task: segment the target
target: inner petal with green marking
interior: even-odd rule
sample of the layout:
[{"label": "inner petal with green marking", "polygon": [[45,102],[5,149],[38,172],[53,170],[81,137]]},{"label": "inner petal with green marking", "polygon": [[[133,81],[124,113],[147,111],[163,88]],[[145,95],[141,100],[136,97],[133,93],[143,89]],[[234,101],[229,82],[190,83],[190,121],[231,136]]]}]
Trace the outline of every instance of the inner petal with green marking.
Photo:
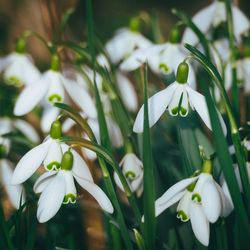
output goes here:
[{"label": "inner petal with green marking", "polygon": [[65,195],[63,202],[63,204],[74,203],[76,202],[76,196],[74,194],[70,193],[69,193]]}]

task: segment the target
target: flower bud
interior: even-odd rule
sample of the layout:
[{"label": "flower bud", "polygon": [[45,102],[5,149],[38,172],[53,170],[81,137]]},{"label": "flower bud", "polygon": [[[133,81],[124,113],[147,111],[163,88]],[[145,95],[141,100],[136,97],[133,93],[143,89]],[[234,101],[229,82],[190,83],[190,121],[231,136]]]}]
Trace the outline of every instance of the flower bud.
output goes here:
[{"label": "flower bud", "polygon": [[61,165],[61,169],[67,171],[71,171],[73,166],[73,154],[70,152],[68,151],[64,153],[62,158]]},{"label": "flower bud", "polygon": [[57,121],[55,121],[51,124],[50,133],[51,138],[56,139],[60,138],[61,137],[62,127],[61,129],[61,124],[60,122],[56,120]]},{"label": "flower bud", "polygon": [[189,67],[187,63],[185,62],[183,62],[179,64],[177,71],[176,81],[181,84],[183,84],[187,83],[188,74],[189,70]]}]

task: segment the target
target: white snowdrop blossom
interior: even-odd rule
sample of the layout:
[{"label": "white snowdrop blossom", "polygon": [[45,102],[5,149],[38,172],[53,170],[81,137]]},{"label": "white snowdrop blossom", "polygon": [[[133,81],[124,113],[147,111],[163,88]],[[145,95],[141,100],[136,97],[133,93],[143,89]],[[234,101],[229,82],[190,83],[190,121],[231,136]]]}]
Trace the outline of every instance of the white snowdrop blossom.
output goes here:
[{"label": "white snowdrop blossom", "polygon": [[17,53],[15,52],[11,54],[4,58],[0,58],[0,72],[3,72],[3,76],[6,81],[11,84],[18,86],[25,84],[23,85],[29,85],[34,83],[41,77],[41,73],[40,72],[33,63],[33,62],[30,55],[22,53]]},{"label": "white snowdrop blossom", "polygon": [[[209,242],[210,229],[209,228],[209,223],[215,223],[220,216],[224,216],[228,214],[227,210],[229,209],[227,201],[222,189],[213,179],[212,175],[208,173],[203,172],[198,176],[189,178],[182,180],[178,182],[167,190],[161,197],[156,200],[155,205],[155,209],[156,217],[169,207],[178,202],[177,209],[177,218],[186,223],[190,218],[192,229],[196,237],[203,245],[208,246]],[[209,163],[204,164],[211,164],[211,162],[207,162]]]},{"label": "white snowdrop blossom", "polygon": [[244,92],[245,90],[246,95],[250,95],[250,80],[249,82],[250,76],[250,56],[246,57],[237,61],[237,77],[240,73],[240,77],[241,76],[239,80],[241,80],[244,87]]},{"label": "white snowdrop blossom", "polygon": [[[136,196],[140,197],[143,191],[143,164],[137,157],[134,153],[127,153],[123,158],[119,164],[122,169],[122,171],[127,180],[132,192],[136,192]],[[123,191],[124,191],[123,185],[122,184],[117,173],[115,171],[114,175],[114,179],[118,187]]]},{"label": "white snowdrop blossom", "polygon": [[46,222],[52,218],[58,211],[63,203],[65,204],[69,203],[75,203],[76,201],[77,193],[74,181],[75,180],[79,185],[93,196],[99,204],[103,210],[109,213],[113,213],[114,209],[110,201],[106,195],[94,182],[90,172],[86,164],[80,156],[74,150],[68,151],[68,146],[64,144],[63,149],[64,153],[61,164],[62,168],[58,171],[53,171],[47,172],[40,176],[34,185],[34,189],[35,193],[41,193],[41,195],[38,202],[37,217],[40,223]]},{"label": "white snowdrop blossom", "polygon": [[117,31],[112,39],[108,41],[105,47],[107,54],[109,57],[112,63],[116,64],[120,61],[124,59],[132,53],[135,49],[140,48],[145,48],[151,45],[152,43],[146,38],[138,32],[136,31],[131,31],[130,29],[126,28],[122,28],[118,30]]},{"label": "white snowdrop blossom", "polygon": [[17,100],[15,106],[14,110],[14,114],[18,116],[24,115],[28,113],[40,102],[45,98],[47,102],[52,104],[55,102],[63,102],[65,95],[65,90],[78,106],[88,114],[92,114],[92,112],[95,112],[95,106],[93,101],[88,92],[74,81],[66,78],[58,71],[50,69],[43,74],[39,81],[33,84],[28,86],[22,91]]},{"label": "white snowdrop blossom", "polygon": [[[189,112],[189,106],[192,110],[196,110],[199,115],[207,127],[211,130],[211,124],[208,109],[206,102],[205,97],[196,91],[191,88],[187,82],[188,69],[188,65],[185,63],[181,63],[178,68],[177,75],[177,80],[166,88],[157,93],[151,97],[148,101],[148,106],[149,126],[152,127],[159,119],[167,108],[171,116],[176,116],[179,114],[183,117],[187,116]],[[133,131],[137,133],[143,133],[144,109],[144,104],[138,112],[133,128]],[[223,129],[225,135],[226,133],[226,127],[224,122],[221,116],[218,111],[221,122]],[[180,103],[181,98],[182,98],[182,102]]]},{"label": "white snowdrop blossom", "polygon": [[[220,24],[226,21],[227,17],[226,16],[226,7],[224,1],[214,1],[210,5],[196,13],[192,19],[193,23],[205,34],[209,34],[210,29],[216,27]],[[234,33],[235,37],[238,42],[240,41],[240,36],[244,33],[248,31],[250,27],[248,18],[243,14],[243,12],[236,7],[232,5],[232,13],[234,29]],[[187,28],[184,33],[182,41],[184,43],[188,43],[194,46],[198,44],[199,40],[195,33],[189,28]]]},{"label": "white snowdrop blossom", "polygon": [[34,172],[39,168],[42,163],[46,170],[50,171],[55,169],[56,170],[60,169],[61,165],[61,161],[63,153],[62,152],[62,147],[63,143],[61,143],[57,140],[61,135],[61,125],[59,121],[55,121],[51,126],[50,136],[47,137],[43,143],[35,147],[29,151],[21,158],[16,167],[13,174],[12,180],[12,184],[19,184],[24,182],[31,177]]}]

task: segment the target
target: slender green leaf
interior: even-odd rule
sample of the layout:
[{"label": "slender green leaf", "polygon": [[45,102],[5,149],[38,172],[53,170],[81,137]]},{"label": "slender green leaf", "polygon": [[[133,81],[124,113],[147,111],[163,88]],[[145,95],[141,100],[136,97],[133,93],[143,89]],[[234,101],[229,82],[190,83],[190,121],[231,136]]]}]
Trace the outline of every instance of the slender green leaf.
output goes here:
[{"label": "slender green leaf", "polygon": [[143,163],[144,169],[143,186],[144,190],[143,195],[144,219],[145,223],[144,224],[144,237],[146,245],[149,250],[155,248],[155,227],[156,229],[155,220],[155,202],[154,179],[152,157],[151,142],[149,125],[148,110],[148,102],[147,81],[147,77],[148,73],[147,68],[147,63],[145,64],[144,83],[144,117],[143,140]]},{"label": "slender green leaf", "polygon": [[134,232],[137,245],[139,250],[146,250],[145,244],[143,239],[140,233],[135,229],[134,228]]}]

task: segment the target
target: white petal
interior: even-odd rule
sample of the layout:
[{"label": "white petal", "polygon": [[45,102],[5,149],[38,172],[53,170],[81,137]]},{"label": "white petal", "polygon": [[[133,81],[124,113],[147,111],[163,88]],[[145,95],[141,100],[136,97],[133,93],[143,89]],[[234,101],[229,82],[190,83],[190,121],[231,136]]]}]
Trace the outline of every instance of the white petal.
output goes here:
[{"label": "white petal", "polygon": [[209,244],[209,238],[210,234],[209,223],[204,213],[201,205],[193,202],[191,202],[190,205],[190,217],[192,229],[196,237],[204,246],[208,246]]},{"label": "white petal", "polygon": [[37,217],[39,222],[42,223],[46,222],[52,218],[58,211],[60,208],[64,198],[66,189],[66,185],[64,179],[64,178],[60,171],[58,173],[45,189],[41,195],[38,202]]},{"label": "white petal", "polygon": [[[173,83],[165,89],[157,93],[150,98],[149,97],[148,104],[148,111],[149,123],[149,127],[152,127],[159,119],[163,113],[166,109],[172,97],[172,95],[175,89],[176,89],[176,84],[178,83]],[[139,111],[136,118],[133,128],[133,131],[137,133],[142,133],[143,131],[144,117],[144,104]]]},{"label": "white petal", "polygon": [[130,185],[132,192],[134,192],[138,191],[139,188],[140,190],[142,185],[142,192],[143,190],[143,171],[140,176],[137,178],[131,181]]},{"label": "white petal", "polygon": [[124,75],[120,73],[117,73],[117,79],[119,90],[121,94],[121,97],[125,105],[128,109],[129,111],[134,112],[137,110],[138,106],[138,102],[136,92],[134,87],[131,81]]},{"label": "white petal", "polygon": [[24,88],[24,89],[19,96],[16,102],[14,109],[14,114],[18,116],[21,116],[26,114],[32,110],[41,100],[46,94],[48,90],[49,85],[48,76],[48,72],[41,77],[39,81]]},{"label": "white petal", "polygon": [[48,133],[50,130],[51,125],[56,119],[60,112],[60,109],[57,108],[50,105],[46,105],[43,111],[42,117],[41,120],[41,128],[44,133]]},{"label": "white petal", "polygon": [[179,104],[182,94],[184,94],[185,88],[183,88],[183,85],[179,84],[178,84],[174,92],[173,93],[171,100],[170,100],[168,108],[170,115],[175,116],[179,115],[178,114],[178,110]]},{"label": "white petal", "polygon": [[101,67],[106,68],[109,72],[110,70],[110,66],[108,60],[104,54],[99,54],[96,59],[96,60]]},{"label": "white petal", "polygon": [[11,180],[13,173],[13,164],[9,161],[5,159],[1,159],[3,160],[0,160],[0,172],[2,181],[5,187],[11,202],[16,209],[18,209],[20,204],[20,200],[22,196],[22,200],[21,204],[22,206],[25,202],[25,191],[22,185],[11,185]]},{"label": "white petal", "polygon": [[176,195],[180,192],[187,188],[190,184],[197,180],[198,176],[197,177],[187,178],[178,182],[172,186],[159,198],[156,201],[157,204],[162,205],[167,202]]},{"label": "white petal", "polygon": [[119,177],[117,173],[115,171],[114,173],[114,180],[117,186],[124,192],[124,189]]},{"label": "white petal", "polygon": [[[189,101],[191,104],[195,109],[203,121],[210,130],[212,130],[211,123],[209,115],[208,108],[206,102],[205,97],[189,87],[185,88],[187,89],[189,96]],[[217,111],[220,121],[224,135],[228,134],[227,133],[227,129],[224,121],[219,112]]]},{"label": "white petal", "polygon": [[[73,164],[72,171],[74,176],[78,176],[79,177],[87,180],[91,182],[93,182],[93,179],[89,169],[86,163],[80,155],[73,149],[71,149],[71,151],[73,155],[74,159],[73,160]],[[61,145],[63,153],[64,153],[68,150],[69,146],[64,143],[61,144]]]},{"label": "white petal", "polygon": [[[190,216],[190,211],[189,213],[190,208],[190,204],[191,202],[192,192],[185,190],[185,192],[183,196],[180,200],[177,207],[177,217],[179,220],[180,218],[182,222],[185,222],[189,220]],[[186,218],[184,217],[186,214]]]},{"label": "white petal", "polygon": [[53,178],[56,173],[57,175],[57,171],[50,171],[46,172],[39,177],[36,181],[33,187],[33,189],[35,193],[39,193],[43,192],[45,188],[49,185],[50,182]]},{"label": "white petal", "polygon": [[38,143],[40,140],[40,138],[37,132],[34,128],[34,127],[29,124],[29,123],[24,120],[19,119],[15,119],[14,122],[14,126],[19,130],[29,139],[34,142]]},{"label": "white petal", "polygon": [[55,169],[53,170],[57,170],[60,168],[61,164],[62,157],[63,155],[61,145],[57,140],[51,139],[51,144],[50,142],[49,148],[47,152],[47,154],[44,160],[44,165],[45,169],[49,171]]},{"label": "white petal", "polygon": [[66,133],[67,132],[75,125],[76,125],[75,121],[73,119],[69,118],[68,118],[63,122],[62,127],[62,132]]},{"label": "white petal", "polygon": [[14,171],[12,179],[12,184],[14,185],[19,184],[27,180],[38,168],[41,164],[45,157],[48,151],[51,141],[50,139],[37,146],[25,154],[18,163]]},{"label": "white petal", "polygon": [[118,148],[122,146],[123,144],[123,139],[121,131],[119,127],[116,123],[111,116],[106,116],[105,119],[106,117],[107,126],[111,142],[114,147]]},{"label": "white petal", "polygon": [[86,116],[92,117],[96,117],[97,115],[97,113],[95,105],[91,97],[87,91],[82,87],[75,82],[67,80],[68,79],[64,78],[63,83],[67,91],[71,97],[74,102],[88,115]]},{"label": "white petal", "polygon": [[13,125],[11,119],[7,118],[0,118],[0,135],[3,135],[9,133],[13,130],[13,126],[11,125]]},{"label": "white petal", "polygon": [[233,20],[234,30],[235,36],[238,42],[240,39],[240,35],[241,35],[249,30],[250,27],[248,18],[246,16],[241,10],[234,6],[232,6],[232,10]]},{"label": "white petal", "polygon": [[[88,160],[92,161],[98,158],[97,157],[97,156],[95,152],[86,148],[82,147],[81,146],[81,150],[83,154]],[[84,133],[83,138],[89,140],[89,137],[85,134]]]},{"label": "white petal", "polygon": [[109,199],[106,195],[102,190],[102,189],[92,182],[89,182],[89,181],[75,176],[76,181],[78,182],[80,186],[89,192],[96,200],[102,208],[104,210],[109,213],[113,213],[114,210],[112,205]]},{"label": "white petal", "polygon": [[136,155],[132,153],[127,153],[123,158],[120,164],[118,164],[122,166],[122,170],[125,176],[126,174],[126,173],[130,172],[134,173],[135,177],[134,175],[133,179],[137,178],[143,174],[143,166],[142,162],[138,159]]},{"label": "white petal", "polygon": [[63,203],[66,204],[70,203],[74,203],[76,202],[76,198],[77,194],[76,189],[74,182],[72,171],[67,171],[61,170],[62,174],[63,174],[66,185],[65,197],[64,198]]},{"label": "white petal", "polygon": [[[192,20],[198,27],[202,32],[206,34],[206,33],[212,24],[212,20],[214,16],[215,6],[215,4],[213,3],[196,13],[192,19]],[[182,43],[186,43],[190,44],[194,46],[199,42],[198,38],[194,32],[189,28],[187,28],[184,33],[182,40]]]},{"label": "white petal", "polygon": [[207,181],[204,185],[203,187],[201,197],[202,195],[202,204],[203,210],[209,222],[213,223],[216,222],[219,217],[221,213],[221,204],[220,195],[214,183],[214,181]]},{"label": "white petal", "polygon": [[8,64],[10,60],[10,57],[13,55],[11,55],[1,58],[0,59],[0,72],[1,72],[5,69]]},{"label": "white petal", "polygon": [[248,94],[249,96],[250,92],[250,80],[249,82],[250,76],[250,59],[249,57],[244,59],[243,58],[242,67],[243,65],[244,79],[244,89],[247,95]]}]

